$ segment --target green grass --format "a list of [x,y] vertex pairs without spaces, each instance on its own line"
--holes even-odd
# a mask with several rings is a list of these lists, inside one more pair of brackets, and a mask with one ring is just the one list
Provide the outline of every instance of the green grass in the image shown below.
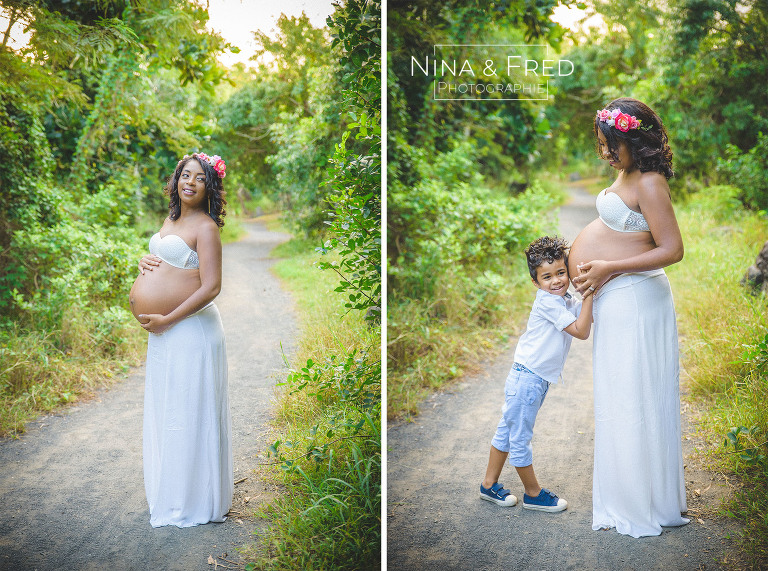
[[[259,514],[270,522],[269,531],[243,550],[247,562],[246,569],[376,569],[380,562],[381,536],[380,377],[364,389],[363,395],[374,396],[375,404],[352,394],[359,385],[354,366],[346,376],[338,358],[356,350],[358,355],[367,351],[370,361],[379,361],[380,329],[366,324],[358,312],[346,313],[341,295],[335,292],[336,278],[331,272],[317,270],[314,241],[294,239],[273,251],[273,256],[289,255],[275,264],[275,271],[295,298],[301,326],[299,346],[289,363],[298,374],[287,382],[277,405],[274,432],[280,462],[268,469],[270,477],[283,482],[285,487],[276,500]],[[303,367],[322,374],[301,386],[307,377],[301,377]],[[311,367],[306,364],[310,360],[317,365]],[[359,429],[350,428],[359,423]]]
[[0,332],[0,437],[15,437],[24,432],[26,423],[44,413],[53,411],[77,400],[89,397],[98,388],[110,385],[133,365],[137,365],[145,350],[145,337],[142,330],[126,325],[117,328],[96,340],[94,335],[98,330],[96,316],[80,311],[76,316],[65,317],[64,331],[40,331],[29,325],[25,327],[15,324]]
[[740,362],[744,343],[753,342],[764,334],[768,322],[764,297],[752,295],[750,291],[738,283],[754,260],[768,234],[768,224],[764,218],[744,211],[722,194],[725,187],[715,187],[704,191],[687,205],[676,209],[685,247],[685,256],[682,262],[666,269],[673,288],[683,344],[685,369],[689,377],[689,384],[694,394],[703,396],[724,391],[738,378],[743,368]]
[[676,209],[686,249],[685,260],[667,269],[673,289],[681,337],[682,359],[684,370],[683,380],[694,398],[704,404],[699,426],[708,443],[706,454],[712,467],[730,474],[729,481],[736,482],[733,496],[722,508],[722,512],[744,524],[740,537],[742,554],[749,568],[759,569],[768,567],[768,500],[764,494],[768,484],[768,461],[749,463],[731,447],[723,444],[734,427],[757,428],[753,436],[739,436],[745,448],[754,447],[768,454],[765,444],[768,434],[768,378],[744,359],[745,349],[764,338],[768,324],[768,302],[764,295],[755,295],[739,283],[747,268],[752,265],[768,234],[768,221],[764,216],[744,211],[734,198],[736,190],[729,187],[711,187],[703,190],[684,206]]
[[222,244],[225,244],[235,242],[245,236],[246,232],[241,220],[234,217],[230,218],[226,218],[225,226],[222,228],[221,235]]

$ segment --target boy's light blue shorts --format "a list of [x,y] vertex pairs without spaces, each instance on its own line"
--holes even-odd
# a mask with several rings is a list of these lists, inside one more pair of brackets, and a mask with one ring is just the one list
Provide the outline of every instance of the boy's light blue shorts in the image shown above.
[[496,433],[492,441],[492,446],[502,452],[509,452],[508,460],[511,465],[517,467],[524,467],[532,464],[532,451],[531,442],[536,416],[548,391],[549,383],[523,366],[515,363],[507,378],[505,386],[505,402],[502,408],[502,417],[497,427]]

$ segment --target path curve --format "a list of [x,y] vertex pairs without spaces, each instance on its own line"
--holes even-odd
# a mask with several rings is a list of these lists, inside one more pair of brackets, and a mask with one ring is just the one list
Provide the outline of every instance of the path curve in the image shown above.
[[[143,482],[142,459],[142,427],[144,370],[142,366],[109,390],[100,391],[95,399],[32,422],[20,439],[0,441],[0,569],[5,570],[192,570],[212,569],[207,557],[239,561],[236,549],[250,540],[255,523],[232,516],[223,524],[210,524],[184,529],[169,526],[155,529],[150,526]],[[234,511],[251,512],[259,501],[268,501],[271,489],[254,474],[259,453],[265,451],[276,372],[283,370],[280,345],[290,355],[298,332],[291,300],[269,268],[276,262],[267,256],[274,247],[289,239],[289,235],[268,231],[259,221],[246,222],[246,238],[223,247],[223,289],[216,302],[221,313],[227,343],[235,480],[246,479],[236,486]]]
[[[506,465],[499,480],[518,497],[518,506],[505,509],[479,499],[479,486],[486,469],[490,445],[503,401],[504,382],[513,360],[516,339],[496,358],[480,365],[481,373],[461,379],[458,384],[428,399],[413,422],[390,423],[387,440],[388,521],[388,567],[400,571],[455,570],[591,570],[712,569],[718,567],[714,560],[727,547],[726,530],[713,522],[698,518],[683,528],[666,528],[661,536],[635,539],[610,531],[592,532],[592,463],[594,440],[591,351],[592,340],[573,341],[563,374],[566,383],[553,386],[538,416],[533,444],[535,467],[539,482],[570,502],[567,511],[555,515],[521,509],[523,490],[518,477],[510,465]],[[571,242],[581,229],[595,218],[594,197],[580,188],[572,187],[570,202],[560,209],[560,233]],[[694,490],[715,493],[709,475],[698,468],[686,466],[686,486],[690,497]],[[684,416],[684,455],[689,459],[695,440]]]

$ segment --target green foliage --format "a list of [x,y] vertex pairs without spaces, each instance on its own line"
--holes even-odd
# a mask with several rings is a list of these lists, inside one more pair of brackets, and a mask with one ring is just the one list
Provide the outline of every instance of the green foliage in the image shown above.
[[754,209],[763,210],[768,209],[768,135],[758,134],[757,144],[746,152],[742,153],[739,148],[731,144],[726,145],[726,160],[718,158],[718,170],[724,174],[733,185],[741,188],[740,199],[744,204]]
[[[768,458],[768,440],[765,440],[766,436],[760,426],[754,426],[749,429],[743,426],[733,427],[726,435],[724,445],[727,449],[729,446],[734,448],[733,452],[738,454],[739,459],[745,462],[746,466],[763,466]],[[744,446],[741,435],[750,440],[757,439],[764,441],[756,446]]]
[[366,114],[362,114],[358,122],[351,124],[350,128],[360,128],[357,136],[374,139],[370,155],[350,157],[345,144],[350,131],[346,132],[337,146],[330,170],[331,177],[327,182],[335,191],[326,197],[335,209],[329,212],[331,220],[327,222],[333,235],[318,251],[324,254],[336,249],[341,257],[340,261],[320,262],[319,269],[332,269],[342,278],[336,292],[348,293],[347,308],[366,312],[366,318],[375,321],[380,321],[381,305],[381,205],[379,184],[381,168],[380,149],[380,128],[378,124],[368,125]]
[[295,485],[302,490],[301,494],[284,494],[264,514],[273,520],[276,534],[264,538],[263,548],[264,554],[254,561],[246,565],[246,569],[278,569],[282,570],[335,569],[341,570],[374,569],[379,568],[381,541],[381,520],[379,516],[381,503],[381,466],[380,455],[374,452],[379,448],[380,433],[376,432],[361,444],[352,442],[327,461],[307,471],[298,467],[295,471],[298,476]]
[[458,101],[435,101],[432,97],[432,78],[410,73],[411,58],[432,54],[435,44],[475,44],[547,42],[554,46],[559,44],[565,30],[548,19],[558,2],[547,0],[535,3],[510,0],[486,0],[470,3],[459,0],[437,3],[417,0],[398,4],[397,9],[390,10],[388,20],[388,73],[389,115],[388,120],[389,180],[397,179],[406,187],[415,183],[407,158],[400,151],[404,143],[421,148],[428,154],[449,151],[456,141],[467,141],[478,148],[478,160],[474,167],[488,179],[498,179],[503,184],[517,188],[520,183],[525,187],[524,172],[548,136],[548,129],[540,106],[528,100],[507,104],[491,101],[475,101],[471,105]]
[[332,98],[333,94],[327,90],[327,84],[335,79],[336,71],[329,66],[312,70],[311,77],[312,96],[308,105],[310,115],[305,117],[302,108],[280,114],[277,121],[270,128],[270,135],[276,149],[265,161],[273,167],[283,205],[291,215],[286,219],[290,227],[307,235],[316,235],[323,225],[324,211],[327,207],[321,186],[328,160],[333,148],[333,141],[338,136],[339,120],[339,103]]
[[15,51],[9,47],[5,33],[0,48],[0,152],[5,158],[0,180],[4,200],[0,210],[0,397],[3,405],[0,434],[22,432],[24,421],[103,384],[125,361],[137,358],[143,334],[128,311],[127,295],[136,273],[136,262],[147,246],[134,226],[165,211],[167,204],[159,190],[181,154],[194,150],[216,128],[210,112],[214,86],[225,78],[214,56],[225,48],[222,38],[205,30],[207,11],[196,3],[179,0],[28,1],[1,0],[0,7],[8,18],[8,28],[21,21],[30,33],[29,44]]
[[4,198],[0,207],[0,247],[6,250],[10,233],[15,229],[25,225],[37,223],[54,223],[58,218],[56,203],[61,197],[50,191],[51,182],[50,171],[53,165],[51,151],[42,125],[40,108],[26,98],[22,90],[0,82],[0,152],[5,159],[3,168],[0,172],[0,185]]
[[[355,334],[353,344],[323,352],[318,338],[312,338],[312,355],[299,370],[291,369],[285,383],[289,388],[283,399],[290,414],[304,417],[290,424],[294,437],[280,437],[269,449],[297,493],[280,497],[270,509],[273,525],[256,561],[246,568],[293,569],[346,569],[377,568],[381,556],[381,362],[379,357],[381,278],[381,144],[379,80],[380,66],[380,3],[350,0],[328,19],[339,64],[338,74],[332,67],[319,68],[311,76],[310,108],[319,107],[320,111],[303,118],[298,110],[281,116],[281,124],[271,127],[278,150],[270,157],[283,191],[288,190],[304,234],[315,225],[313,211],[324,221],[331,236],[318,251],[328,258],[317,264],[320,269],[331,269],[341,281],[325,294],[322,304],[337,304],[341,298],[347,311],[342,317],[325,314],[326,327],[349,329],[362,312],[369,325]],[[341,78],[346,116],[341,118],[341,105],[322,95],[329,79]],[[333,153],[322,144],[322,136],[334,133],[330,126],[349,123]],[[328,188],[323,202],[313,192]],[[369,345],[360,346],[366,339],[376,340]],[[327,274],[322,279],[330,282],[334,275]],[[325,179],[318,189],[319,173]],[[307,419],[306,411],[315,412]]]
[[[307,394],[322,404],[342,404],[346,406],[355,406],[365,413],[371,411],[379,401],[379,395],[377,391],[380,387],[380,363],[377,359],[370,363],[368,354],[364,351],[359,357],[356,350],[354,350],[341,360],[335,355],[330,356],[324,364],[319,364],[310,359],[300,371],[291,371],[288,375],[286,384],[291,387],[290,394],[306,390]],[[358,423],[352,425],[356,433],[363,426]],[[330,438],[334,434],[327,434]]]
[[[746,205],[764,204],[765,182],[756,169],[746,165],[720,168],[721,177],[714,176],[712,165],[728,154],[738,162],[740,153],[757,147],[754,164],[760,165],[759,133],[768,131],[763,83],[768,79],[768,53],[764,48],[768,34],[768,7],[765,2],[726,0],[675,0],[671,2],[623,2],[596,2],[595,7],[611,31],[608,35],[598,30],[576,33],[567,57],[574,62],[577,72],[562,80],[554,104],[547,109],[556,137],[564,137],[568,154],[577,159],[593,155],[592,122],[595,110],[618,96],[635,97],[650,105],[662,118],[673,150],[676,175],[671,184],[675,194],[693,191],[701,186],[723,181],[738,186],[742,179],[757,179],[759,191],[745,190],[743,197]],[[562,161],[562,154],[551,153],[562,144],[543,150],[547,164]]]
[[434,298],[437,285],[445,274],[463,275],[470,278],[489,270],[497,272],[506,265],[510,257],[519,252],[538,235],[537,215],[552,203],[552,198],[535,185],[517,197],[504,196],[485,187],[479,174],[471,168],[475,158],[470,144],[461,144],[449,152],[437,155],[428,162],[420,152],[408,147],[401,148],[401,154],[411,154],[411,162],[421,178],[414,187],[406,187],[394,182],[390,187],[389,233],[390,287],[400,295],[416,299]]
[[291,254],[291,258],[279,261],[275,269],[293,293],[299,307],[303,334],[292,362],[300,363],[289,372],[278,407],[279,436],[270,449],[275,471],[287,484],[286,492],[280,494],[263,515],[271,521],[269,532],[262,535],[249,558],[253,569],[374,569],[380,560],[381,534],[381,364],[379,358],[380,332],[367,325],[359,311],[342,315],[344,298],[333,290],[336,281],[333,273],[317,271],[313,243],[299,238],[280,250],[285,254]]
[[527,301],[530,287],[521,250],[547,229],[545,211],[553,204],[553,197],[535,183],[523,194],[513,198],[487,189],[478,174],[464,166],[472,162],[471,147],[464,145],[437,157],[430,167],[420,158],[412,162],[425,177],[413,188],[390,186],[389,220],[389,246],[388,347],[388,402],[390,415],[415,412],[419,401],[427,392],[460,375],[463,369],[481,356],[492,353],[496,344],[507,337],[516,327],[522,299]]
[[764,568],[768,560],[768,518],[766,514],[768,503],[764,493],[768,480],[768,408],[765,403],[768,398],[768,335],[763,335],[750,344],[746,345],[742,360],[742,372],[725,395],[716,395],[712,414],[715,418],[707,423],[719,429],[725,422],[735,422],[736,426],[725,432],[724,445],[725,453],[720,460],[740,478],[742,484],[725,507],[725,512],[730,516],[738,519],[744,526],[738,535],[740,545],[751,568]]
[[[348,300],[344,305],[350,310],[364,311],[367,321],[378,323],[381,317],[381,193],[380,24],[380,3],[353,0],[327,20],[332,29],[333,46],[341,51],[339,62],[345,87],[342,92],[351,122],[334,151],[324,184],[331,190],[325,197],[331,208],[327,213],[331,220],[325,220],[332,235],[318,251],[324,255],[333,249],[341,258],[337,261],[319,263],[319,268],[336,272],[341,280],[335,291],[347,294]],[[352,133],[360,152],[354,155],[346,146]]]
[[[333,144],[343,127],[340,123],[341,100],[331,86],[338,82],[339,71],[332,57],[327,30],[313,27],[306,15],[291,17],[281,15],[277,22],[277,36],[274,40],[260,30],[254,34],[260,47],[253,59],[263,61],[256,72],[217,111],[222,130],[213,137],[217,145],[224,146],[233,175],[228,181],[242,188],[251,197],[279,200],[283,209],[291,214],[285,220],[291,230],[315,237],[323,228],[323,212],[327,207],[320,185]],[[270,63],[264,63],[262,56],[271,55]]]
[[417,410],[419,401],[430,391],[457,376],[474,361],[493,352],[495,346],[514,328],[514,319],[523,290],[516,276],[524,272],[518,261],[523,247],[540,234],[543,224],[541,214],[554,200],[530,175],[530,166],[549,142],[551,120],[535,102],[521,100],[509,105],[491,101],[456,102],[432,100],[432,78],[410,73],[410,57],[431,54],[435,44],[547,43],[558,47],[565,31],[549,19],[556,2],[483,1],[471,3],[455,0],[438,4],[419,0],[399,4],[388,16],[388,233],[388,414],[396,415]]
[[[764,425],[754,425],[749,428],[742,426],[733,427],[726,434],[724,444],[726,448],[733,448],[733,453],[738,455],[738,459],[744,462],[747,467],[761,470],[764,476],[768,477],[768,410],[766,417],[761,419]],[[746,345],[742,360],[747,369],[746,377],[756,377],[758,383],[765,384],[768,379],[768,333],[763,338],[751,345]]]
[[127,293],[136,275],[136,261],[146,249],[144,241],[138,239],[131,229],[96,226],[82,222],[63,222],[50,228],[17,230],[12,239],[10,264],[15,269],[5,280],[13,296],[16,310],[21,312],[18,318],[43,330],[61,330],[66,312],[71,319],[73,312],[82,311],[100,315],[104,308],[122,307],[122,325],[129,323],[132,318],[127,311]]

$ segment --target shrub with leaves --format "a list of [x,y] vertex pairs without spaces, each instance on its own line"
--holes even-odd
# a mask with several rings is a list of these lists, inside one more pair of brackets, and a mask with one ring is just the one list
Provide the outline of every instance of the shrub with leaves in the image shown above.
[[718,171],[726,175],[730,183],[741,189],[740,198],[745,205],[752,209],[763,210],[768,209],[768,135],[759,132],[757,144],[746,152],[742,152],[739,148],[731,144],[726,145],[726,159],[718,158],[717,164]]
[[274,525],[261,550],[264,556],[252,565],[278,569],[376,569],[380,563],[381,533],[381,363],[377,334],[380,330],[381,282],[381,220],[380,37],[380,2],[349,0],[328,19],[341,70],[347,127],[329,160],[325,182],[328,210],[324,213],[330,238],[317,251],[332,259],[319,261],[318,268],[335,272],[340,279],[331,296],[343,293],[345,313],[333,327],[346,327],[343,321],[349,312],[363,312],[368,325],[360,336],[366,346],[346,348],[344,353],[306,360],[306,365],[288,374],[288,395],[294,395],[314,411],[311,426],[291,427],[299,436],[279,439],[269,447],[296,493],[280,497],[270,509]]

